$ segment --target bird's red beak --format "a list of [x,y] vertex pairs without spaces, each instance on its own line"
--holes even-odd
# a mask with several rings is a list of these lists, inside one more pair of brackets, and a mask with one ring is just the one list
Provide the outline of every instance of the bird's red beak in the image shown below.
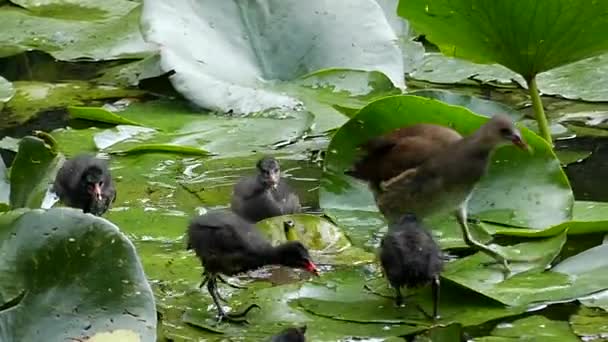
[[100,186],[99,183],[94,184],[93,193],[97,200],[102,200],[102,191]]
[[319,276],[319,272],[316,266],[312,261],[308,261],[306,265],[305,264],[305,269],[309,272],[315,275],[315,276]]

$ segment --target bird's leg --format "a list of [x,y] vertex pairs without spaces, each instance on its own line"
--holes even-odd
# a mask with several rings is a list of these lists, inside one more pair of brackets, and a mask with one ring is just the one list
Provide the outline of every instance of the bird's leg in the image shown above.
[[466,243],[483,252],[487,254],[493,258],[504,267],[506,275],[510,274],[510,269],[507,260],[507,258],[498,252],[483,244],[473,239],[468,226],[467,221],[467,216],[466,201],[456,210],[455,215],[459,224],[460,224],[464,238]]
[[244,320],[233,319],[230,315],[226,314],[219,301],[221,297],[219,295],[217,288],[217,284],[215,276],[208,275],[207,288],[211,296],[216,307],[218,312],[217,319],[218,323],[224,320],[235,323],[248,323]]
[[205,270],[202,275],[203,278],[199,286],[199,289],[202,288],[209,279],[210,278],[209,275]]
[[438,311],[438,307],[440,295],[440,280],[438,275],[436,275],[433,280],[432,283],[432,287],[433,307],[433,316],[434,320],[439,318]]
[[402,296],[400,287],[395,287],[396,296],[395,298],[395,302],[398,307],[402,305],[403,301],[403,296]]
[[217,275],[216,278],[225,284],[231,287],[238,289],[247,289],[247,287],[234,284],[227,281],[222,277],[219,275]]
[[237,319],[245,316],[254,308],[260,309],[260,306],[256,304],[252,304],[241,313],[226,313],[221,306],[219,300],[227,301],[221,297],[218,292],[216,276],[208,276],[209,278],[207,285],[207,287],[218,310],[218,323],[224,320],[234,323],[248,323],[247,319]]

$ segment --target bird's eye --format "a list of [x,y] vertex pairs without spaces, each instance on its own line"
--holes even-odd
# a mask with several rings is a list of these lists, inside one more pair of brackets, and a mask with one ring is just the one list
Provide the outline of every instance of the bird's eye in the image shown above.
[[512,131],[508,128],[504,128],[500,129],[500,134],[503,136],[510,136],[512,135]]
[[101,181],[98,183],[100,187],[102,187],[104,183],[105,182]]

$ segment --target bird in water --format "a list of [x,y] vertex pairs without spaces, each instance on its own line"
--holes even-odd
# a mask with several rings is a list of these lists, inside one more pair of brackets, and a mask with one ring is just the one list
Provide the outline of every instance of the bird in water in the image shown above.
[[307,329],[306,325],[301,327],[291,327],[284,330],[280,333],[272,337],[269,342],[305,342],[306,340],[305,334]]
[[385,275],[396,292],[396,303],[399,307],[403,301],[401,291],[401,287],[412,288],[431,284],[433,297],[433,318],[438,318],[438,307],[440,287],[440,275],[443,265],[443,260],[441,250],[430,233],[418,221],[414,214],[405,214],[398,223],[389,224],[389,230],[381,242],[380,253],[380,260]]
[[109,208],[116,198],[116,190],[113,184],[111,175],[107,165],[106,161],[94,157],[90,155],[79,155],[66,161],[59,170],[56,176],[52,189],[58,196],[61,201],[67,206],[82,209],[84,213],[91,213],[98,216],[103,215]]
[[467,205],[474,187],[487,171],[492,152],[499,146],[510,144],[526,150],[530,149],[509,117],[502,115],[495,115],[471,135],[463,138],[455,131],[442,125],[420,124],[398,129],[382,136],[374,138],[361,146],[366,154],[346,173],[354,177],[367,181],[374,195],[377,206],[389,222],[395,222],[406,213],[413,213],[420,219],[447,212],[453,212],[461,227],[465,241],[470,245],[489,255],[504,266],[506,273],[510,272],[507,258],[493,249],[475,240],[470,233],[467,217]]
[[256,167],[258,172],[257,175],[243,178],[234,186],[233,194],[231,204],[231,209],[240,216],[252,222],[256,222],[271,217],[297,213],[301,211],[301,206],[298,196],[290,188],[285,179],[281,178],[280,166],[277,160],[271,157],[264,157],[257,162]]
[[267,265],[280,265],[303,269],[315,275],[319,274],[316,266],[312,261],[308,251],[300,241],[290,241],[275,247],[267,241],[253,224],[230,211],[218,210],[194,218],[189,225],[187,233],[188,239],[187,249],[193,249],[204,267],[203,279],[200,288],[206,283],[209,292],[218,311],[218,321],[225,320],[235,322],[247,322],[238,318],[244,317],[252,308],[259,307],[254,303],[241,313],[233,314],[226,314],[219,302],[220,298],[216,284],[218,280],[227,283],[221,276],[222,274],[230,276],[260,268]]

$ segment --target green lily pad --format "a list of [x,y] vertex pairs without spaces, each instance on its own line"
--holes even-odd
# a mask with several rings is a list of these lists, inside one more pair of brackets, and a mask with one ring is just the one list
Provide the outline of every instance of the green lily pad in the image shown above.
[[473,339],[473,341],[480,342],[504,342],[516,340],[536,340],[560,342],[579,341],[570,328],[567,322],[551,320],[543,316],[537,315],[523,318],[510,323],[500,324],[491,332],[492,336],[482,337]]
[[[512,246],[504,247],[492,245],[511,260],[510,266],[513,274],[505,281],[501,265],[484,265],[494,260],[486,254],[479,252],[471,256],[456,260],[447,264],[442,276],[454,282],[508,305],[517,306],[527,305],[541,297],[545,300],[558,299],[544,296],[554,295],[553,290],[560,295],[565,295],[551,287],[547,287],[547,277],[542,277],[546,273],[541,273],[554,259],[560,252],[563,245],[566,241],[566,233],[540,241],[522,243]],[[562,279],[556,274],[555,278]]]
[[520,120],[523,116],[523,114],[504,104],[471,96],[454,93],[442,90],[432,90],[420,90],[408,93],[409,94],[438,100],[445,103],[464,107],[477,114],[491,117],[498,114],[502,114],[510,116],[515,121]]
[[288,240],[283,224],[287,220],[292,220],[295,224],[295,234],[298,239],[313,252],[312,256],[315,262],[326,264],[341,264],[354,265],[371,262],[375,260],[375,255],[371,253],[366,252],[359,248],[353,247],[348,239],[340,229],[327,220],[315,215],[299,214],[269,218],[257,224],[263,233],[275,244],[285,242]]
[[501,270],[495,266],[493,270],[487,267],[479,267],[480,263],[491,261],[489,257],[480,253],[448,264],[443,276],[462,285],[508,305],[537,305],[556,302],[572,301],[596,292],[608,289],[608,265],[605,257],[608,245],[598,246],[562,261],[549,271],[543,271],[544,267],[558,254],[567,236],[563,233],[557,236],[540,241],[529,242],[501,249],[512,257],[531,261],[512,263],[512,268],[518,273],[504,281],[500,274]]
[[10,180],[11,189],[10,194],[10,204],[13,209],[25,207],[32,208],[39,208],[50,184],[59,168],[63,157],[56,151],[56,147],[51,139],[46,141],[36,137],[27,136],[22,139],[19,144],[19,150],[15,158],[11,167]]
[[[608,9],[608,3],[589,0],[574,2],[563,0],[547,2],[532,0],[517,1],[503,0],[494,1],[490,4],[482,0],[461,0],[457,1],[435,0],[403,0],[399,2],[398,13],[407,19],[418,32],[424,33],[429,40],[438,46],[444,54],[482,63],[498,62],[529,80],[539,73],[570,63],[604,53],[608,50],[608,42],[604,37],[608,29],[608,19],[603,15]],[[580,36],[581,29],[586,33]]]
[[51,83],[18,81],[14,82],[15,94],[6,104],[3,112],[4,116],[0,120],[0,128],[17,126],[25,122],[36,115],[43,110],[50,110],[70,106],[81,105],[90,101],[141,95],[143,91],[135,89],[124,89],[107,86],[99,86],[93,85],[87,82],[75,81],[64,83]]
[[[237,1],[213,2],[168,3],[160,0],[145,1],[142,17],[143,32],[148,41],[161,45],[161,66],[164,71],[174,70],[175,74],[170,77],[175,89],[200,107],[223,112],[250,113],[275,108],[295,109],[301,106],[300,99],[284,92],[281,86],[275,87],[276,81],[289,81],[322,69],[339,68],[382,72],[399,88],[404,88],[403,71],[403,58],[394,32],[388,22],[381,7],[374,0],[355,0],[347,4],[317,0],[304,2],[292,0],[275,3],[267,0],[253,4],[245,4]],[[166,23],[182,22],[177,31]],[[204,48],[212,44],[214,49]],[[369,23],[362,27],[361,22]]]
[[[573,198],[571,189],[557,159],[549,146],[540,138],[523,127],[522,134],[533,149],[534,154],[528,154],[512,147],[502,147],[494,153],[488,174],[482,179],[473,193],[469,206],[469,212],[483,219],[517,226],[542,228],[548,225],[560,223],[570,219]],[[395,128],[422,122],[440,124],[451,127],[465,135],[471,134],[484,122],[484,118],[475,115],[465,108],[448,105],[437,101],[411,96],[391,96],[373,102],[365,107],[335,134],[328,148],[328,153],[325,160],[325,171],[321,181],[320,204],[322,208],[376,211],[375,204],[371,194],[366,185],[343,174],[352,164],[356,157],[356,147],[370,138],[387,132]]]
[[187,102],[177,101],[153,101],[144,103],[135,103],[120,112],[120,116],[148,127],[154,127],[163,131],[151,132],[147,131],[112,145],[104,145],[104,148],[110,148],[115,151],[124,150],[143,144],[163,144],[185,146],[203,150],[226,157],[249,156],[252,151],[272,151],[274,144],[284,141],[292,141],[301,138],[309,129],[313,123],[312,116],[306,112],[282,113],[276,116],[242,117],[228,118],[207,113],[202,113],[192,108]]
[[108,84],[123,87],[134,86],[138,85],[141,80],[157,77],[163,74],[160,64],[160,56],[158,53],[143,59],[113,67],[104,70],[101,76],[100,76],[95,80],[102,84]]
[[13,97],[14,93],[14,88],[11,82],[0,76],[0,112],[3,108],[5,103],[7,102]]
[[526,237],[547,237],[556,235],[566,231],[570,235],[575,235],[595,233],[608,232],[608,203],[603,202],[575,201],[573,208],[573,215],[572,220],[540,229],[529,229],[509,227],[484,223],[486,230],[493,234]]
[[114,113],[99,107],[83,107],[69,106],[67,109],[70,116],[75,119],[79,119],[92,121],[96,121],[110,124],[142,126],[142,124],[129,120]]
[[559,95],[565,98],[578,100],[579,99],[587,101],[608,101],[608,90],[603,86],[608,80],[605,75],[608,74],[608,53],[603,55],[592,57],[545,72],[538,75],[539,88],[544,94],[553,95]]
[[10,185],[9,174],[5,164],[2,158],[0,158],[0,203],[8,204],[9,203]]
[[156,48],[153,44],[144,42],[139,29],[140,5],[136,2],[121,0],[112,0],[101,3],[92,0],[80,1],[49,0],[42,1],[19,0],[14,2],[21,7],[3,6],[0,10],[0,30],[4,33],[0,39],[0,56],[4,57],[32,50],[42,50],[61,60],[91,59],[100,60],[143,57],[152,54]]
[[501,86],[513,84],[513,80],[521,80],[520,84],[525,82],[519,75],[499,64],[478,64],[455,58],[445,56],[440,53],[426,53],[422,62],[410,75],[411,78],[441,84],[464,83],[472,83],[471,81],[477,81],[473,83],[494,84]]
[[[325,275],[317,281],[306,283],[300,291],[299,305],[312,314],[345,322],[356,322],[371,325],[386,325],[393,336],[424,330],[436,325],[445,325],[455,322],[467,326],[477,325],[490,320],[520,314],[525,310],[521,307],[514,307],[508,308],[481,296],[476,296],[465,289],[454,286],[447,282],[442,283],[442,295],[439,308],[441,319],[437,322],[428,319],[415,306],[420,305],[425,311],[430,312],[432,307],[431,291],[428,287],[406,293],[412,296],[407,298],[405,307],[396,307],[392,298],[383,298],[384,295],[394,296],[394,292],[389,289],[385,279],[366,280],[366,276],[355,270],[347,270]],[[384,289],[376,294],[364,288],[365,284],[371,289],[378,288]]]
[[581,307],[576,314],[571,316],[569,320],[572,331],[584,341],[596,341],[604,339],[608,336],[608,314],[606,311]]
[[24,341],[86,339],[94,335],[122,329],[129,331],[143,341],[156,340],[156,313],[154,300],[134,247],[116,226],[105,220],[77,210],[61,209],[21,211],[18,217],[9,213],[0,215],[1,265],[0,297],[4,310],[0,311],[0,340],[5,341]]

